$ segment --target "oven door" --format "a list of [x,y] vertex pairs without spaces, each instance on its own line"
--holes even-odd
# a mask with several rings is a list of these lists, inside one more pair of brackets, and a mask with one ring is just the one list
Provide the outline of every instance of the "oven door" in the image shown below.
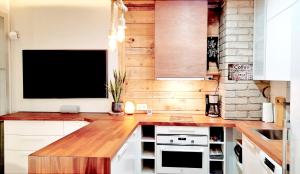
[[157,164],[156,162],[157,169],[157,173],[160,174],[208,174],[209,172],[209,167],[208,169],[209,164],[208,155],[208,147],[206,146],[188,146],[166,145],[157,145]]

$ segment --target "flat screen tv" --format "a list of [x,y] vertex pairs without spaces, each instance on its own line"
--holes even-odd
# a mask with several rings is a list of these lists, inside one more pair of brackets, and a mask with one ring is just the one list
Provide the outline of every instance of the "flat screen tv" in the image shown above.
[[62,98],[107,98],[107,92],[106,88],[107,78],[107,54],[106,50],[23,50],[23,98],[28,99],[39,99]]

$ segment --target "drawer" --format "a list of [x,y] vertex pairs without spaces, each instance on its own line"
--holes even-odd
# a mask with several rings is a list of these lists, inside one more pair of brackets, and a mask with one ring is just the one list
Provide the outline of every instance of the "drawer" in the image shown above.
[[63,137],[61,136],[29,136],[11,135],[5,135],[4,138],[4,146],[5,150],[31,150],[35,151],[40,149],[57,140]]
[[28,172],[28,155],[34,152],[35,151],[17,151],[5,150],[5,157],[4,161],[5,169],[5,174],[27,174]]
[[209,132],[209,128],[207,127],[202,127],[184,126],[157,126],[156,129],[156,134],[191,134],[204,135],[208,135]]
[[7,135],[63,135],[63,121],[4,121],[4,134]]
[[89,122],[83,121],[64,121],[63,134],[66,135],[67,135],[85,126],[89,124]]

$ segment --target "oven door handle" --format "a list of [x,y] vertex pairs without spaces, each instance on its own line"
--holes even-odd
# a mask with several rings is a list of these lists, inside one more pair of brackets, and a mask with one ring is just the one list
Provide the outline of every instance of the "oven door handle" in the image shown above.
[[206,150],[204,149],[193,150],[183,149],[179,149],[181,148],[177,149],[171,149],[164,147],[160,147],[159,150],[162,151],[168,151],[183,152],[203,152]]

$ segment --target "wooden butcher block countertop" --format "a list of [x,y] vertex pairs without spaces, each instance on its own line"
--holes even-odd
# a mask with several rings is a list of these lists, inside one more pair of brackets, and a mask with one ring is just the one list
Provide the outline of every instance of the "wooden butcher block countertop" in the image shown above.
[[110,116],[104,113],[88,113],[72,114],[50,113],[41,113],[19,112],[20,113],[11,114],[0,117],[0,120],[36,120],[59,121],[87,121],[92,123],[33,153],[29,157],[29,173],[87,173],[110,174],[110,162],[115,155],[138,125],[151,125],[174,126],[212,126],[235,127],[244,134],[254,143],[278,163],[282,165],[282,154],[281,141],[267,140],[253,130],[256,129],[281,129],[271,123],[264,123],[260,121],[248,121],[226,120],[219,118],[212,118],[201,115],[187,115],[165,114],[153,114],[151,117],[144,114],[136,114],[132,116]]

